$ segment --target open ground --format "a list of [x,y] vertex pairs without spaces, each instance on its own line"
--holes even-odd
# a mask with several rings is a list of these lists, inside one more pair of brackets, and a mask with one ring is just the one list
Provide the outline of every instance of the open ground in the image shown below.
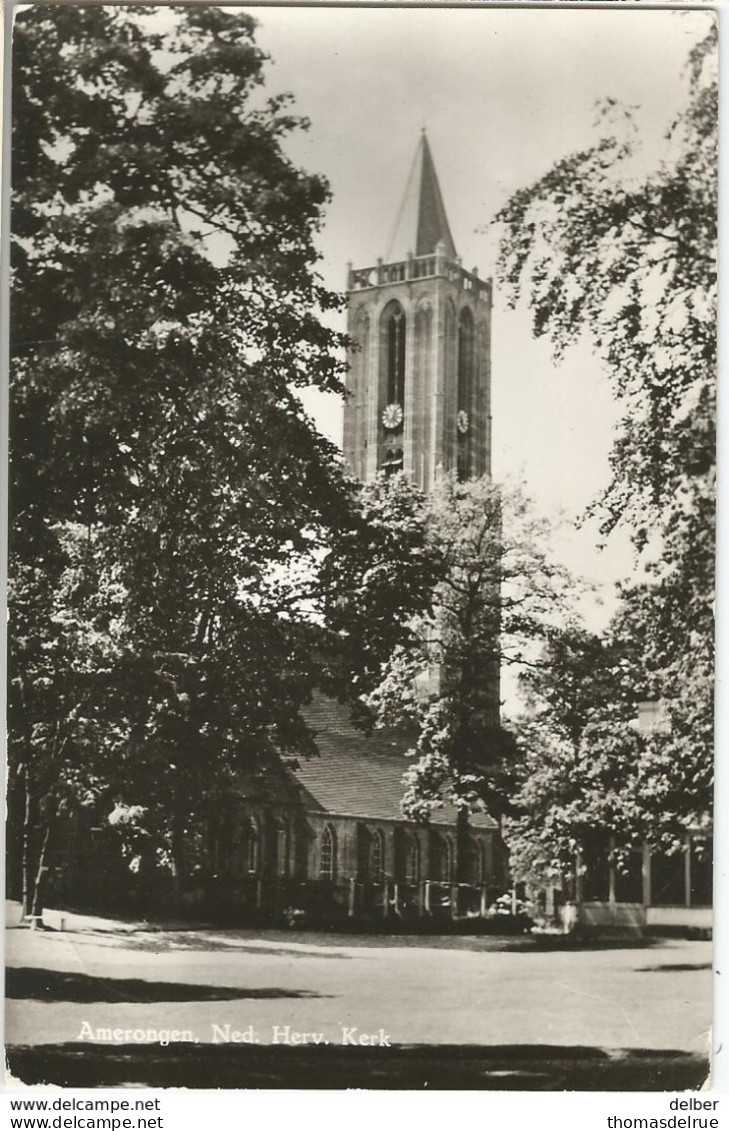
[[8,930],[6,1027],[11,1072],[26,1083],[185,1085],[189,1086],[410,1087],[665,1089],[700,1086],[708,1071],[711,1006],[711,943],[669,939],[616,948],[541,949],[528,939],[335,937],[248,930],[92,930],[40,931]]

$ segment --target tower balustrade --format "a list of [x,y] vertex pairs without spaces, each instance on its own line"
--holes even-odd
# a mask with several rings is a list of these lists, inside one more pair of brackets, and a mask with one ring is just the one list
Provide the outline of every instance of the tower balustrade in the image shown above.
[[386,264],[380,259],[374,265],[362,268],[349,268],[347,286],[349,292],[366,290],[408,281],[443,278],[455,284],[463,290],[473,292],[479,299],[490,299],[492,290],[492,280],[480,278],[477,272],[465,270],[459,261],[443,255],[430,254],[421,256],[409,256],[404,260]]

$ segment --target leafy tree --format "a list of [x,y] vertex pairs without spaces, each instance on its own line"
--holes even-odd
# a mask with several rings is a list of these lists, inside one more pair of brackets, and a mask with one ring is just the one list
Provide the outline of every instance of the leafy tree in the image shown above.
[[572,622],[549,629],[537,662],[519,677],[525,698],[525,712],[509,722],[516,741],[515,776],[516,786],[505,828],[514,878],[540,886],[547,881],[559,885],[574,874],[577,852],[587,861],[596,845],[613,833],[621,846],[632,842],[642,830],[630,786],[633,772],[645,749],[645,741],[635,726],[638,702],[644,695],[638,683],[640,664],[634,640],[631,647],[607,635],[597,636]]
[[366,728],[373,723],[372,713],[366,709],[365,699],[380,685],[384,668],[397,650],[411,651],[418,641],[418,619],[431,613],[435,588],[441,574],[441,558],[428,533],[427,498],[403,473],[388,477],[383,474],[373,481],[357,485],[349,520],[340,528],[319,570],[318,583],[323,617],[321,653],[327,690],[350,705],[357,721]]
[[[629,850],[646,840],[654,847],[671,853],[684,849],[686,828],[705,828],[712,801],[712,768],[704,753],[711,743],[712,718],[703,690],[711,678],[711,659],[696,648],[691,659],[655,654],[655,647],[674,611],[664,591],[645,586],[630,588],[606,632],[599,637],[573,625],[552,630],[537,664],[521,677],[528,710],[510,723],[517,742],[516,787],[506,830],[515,877],[539,885],[549,882],[560,884],[573,873],[578,852],[589,872],[597,850],[613,839],[616,863],[620,869]],[[662,704],[657,726],[639,727],[639,707],[645,701]],[[648,637],[643,631],[643,624],[652,619],[658,622]]]
[[262,89],[265,58],[254,42],[254,21],[246,14],[204,7],[166,10],[36,5],[16,15],[13,67],[11,498],[10,762],[22,815],[27,900],[31,901],[34,863],[64,805],[90,801],[141,807],[184,878],[190,822],[233,768],[280,752],[307,753],[313,744],[300,712],[318,675],[310,650],[316,624],[309,607],[316,563],[349,510],[350,496],[335,452],[307,420],[296,391],[304,386],[340,390],[342,339],[324,326],[319,315],[339,302],[317,279],[313,239],[329,194],[326,183],[293,167],[283,150],[286,137],[307,124],[291,113],[288,97],[265,98]]
[[[635,656],[629,688],[636,700],[655,700],[661,704],[661,725],[646,733],[640,757],[634,760],[627,783],[626,800],[633,808],[633,822],[652,844],[670,852],[678,850],[684,841],[686,829],[706,828],[712,811],[713,793],[713,616],[703,597],[692,604],[694,616],[690,615],[692,599],[683,569],[677,569],[656,583],[631,586],[623,592],[623,606],[610,629],[623,653]],[[694,549],[700,555],[700,543]]]
[[633,824],[643,824],[653,838],[674,844],[680,829],[704,820],[711,804],[712,767],[716,309],[717,116],[716,22],[690,54],[688,65],[688,100],[667,135],[664,159],[646,174],[631,114],[610,100],[602,112],[603,134],[593,147],[562,159],[535,184],[515,194],[496,218],[503,227],[499,271],[513,303],[524,294],[532,310],[534,334],[548,336],[558,357],[584,334],[589,337],[609,376],[622,413],[611,456],[612,480],[603,498],[592,508],[602,512],[606,533],[620,522],[628,524],[640,555],[641,573],[623,593],[626,609],[623,626],[640,643],[643,672],[633,687],[665,701],[671,728],[644,743],[626,790],[636,808]]
[[[537,641],[565,599],[563,571],[549,560],[546,523],[535,518],[523,493],[517,489],[499,489],[486,479],[460,483],[445,476],[425,502],[422,518],[425,535],[424,550],[434,584],[420,588],[421,609],[411,608],[413,615],[405,635],[395,639],[367,700],[378,721],[409,727],[414,735],[403,806],[407,816],[422,821],[448,798],[459,810],[457,866],[458,881],[465,881],[468,811],[485,803],[496,816],[505,810],[512,745],[499,720],[499,672],[501,663],[527,663]],[[370,490],[377,498],[402,497],[402,476],[380,479]],[[364,578],[367,595],[378,582],[378,573]],[[417,540],[417,554],[424,552]]]
[[629,110],[619,114],[613,99],[603,106],[603,135],[592,148],[562,159],[535,184],[516,193],[495,218],[503,228],[498,270],[513,304],[525,295],[532,311],[534,334],[548,336],[558,357],[586,332],[604,363],[623,413],[612,456],[613,479],[604,501],[608,528],[624,516],[632,521],[637,542],[644,544],[657,517],[664,529],[687,493],[690,504],[714,464],[714,398],[716,339],[717,85],[716,77],[716,22],[709,35],[691,52],[689,102],[668,133],[665,158],[657,168],[641,177],[640,151]]

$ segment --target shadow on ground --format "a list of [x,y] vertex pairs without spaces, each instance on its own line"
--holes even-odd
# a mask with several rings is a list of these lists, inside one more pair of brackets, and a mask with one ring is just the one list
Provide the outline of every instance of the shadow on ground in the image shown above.
[[636,968],[638,972],[686,972],[691,971],[712,970],[712,965],[710,961],[703,963],[666,963],[640,967]]
[[[144,937],[127,937],[113,944],[131,950],[158,953],[177,950],[188,950],[204,953],[216,952],[231,953],[260,954],[270,958],[301,959],[323,959],[329,961],[349,961],[349,955],[328,948],[316,950],[311,946],[304,950],[287,948],[278,942],[275,947],[259,943],[242,940],[229,941],[205,934],[183,934],[161,933],[157,935],[151,934]],[[98,945],[99,936],[95,934],[91,941]],[[354,946],[350,938],[347,945]]]
[[[613,939],[587,939],[561,935],[535,935],[527,933],[518,935],[476,934],[393,933],[371,934],[295,930],[288,931],[271,928],[256,930],[227,928],[191,930],[171,930],[149,928],[115,937],[112,933],[94,931],[88,938],[94,942],[101,940],[127,949],[155,952],[172,949],[184,949],[232,952],[238,950],[290,957],[348,959],[345,953],[333,954],[331,950],[408,948],[469,951],[480,953],[494,952],[611,951],[619,949],[644,950],[660,946],[663,940],[652,937],[629,937]],[[307,951],[297,950],[285,944],[306,945]]]
[[315,998],[323,996],[312,991],[283,989],[272,987],[243,988],[200,985],[160,981],[152,982],[141,979],[121,979],[92,976],[81,973],[65,972],[33,967],[10,967],[6,969],[5,998],[45,1002],[104,1003],[144,1003],[197,1001],[202,1002],[252,999]]
[[180,1045],[164,1048],[150,1044],[107,1046],[76,1044],[7,1048],[7,1063],[12,1076],[26,1085],[51,1084],[69,1087],[105,1087],[141,1085],[150,1087],[340,1089],[355,1087],[385,1090],[424,1089],[458,1090],[581,1091],[673,1091],[699,1088],[708,1075],[709,1065],[706,1057],[673,1050],[607,1050],[587,1047],[531,1046],[395,1046],[391,1048]]

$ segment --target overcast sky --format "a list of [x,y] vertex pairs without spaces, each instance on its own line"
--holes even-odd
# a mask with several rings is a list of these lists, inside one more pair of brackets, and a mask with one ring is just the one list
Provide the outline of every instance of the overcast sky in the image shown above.
[[[559,157],[594,142],[595,105],[608,96],[637,107],[648,161],[655,161],[662,136],[685,91],[685,64],[689,49],[707,30],[711,14],[703,10],[459,8],[302,8],[246,6],[259,19],[258,43],[273,56],[266,83],[270,92],[293,91],[297,109],[311,119],[311,130],[291,142],[290,153],[303,165],[328,177],[334,194],[320,242],[326,282],[341,290],[348,260],[365,267],[385,252],[422,126],[427,130],[456,246],[466,268],[477,266],[483,277],[492,274],[495,244],[487,223],[512,193],[546,171]],[[523,476],[540,505],[578,515],[607,481],[607,459],[615,413],[608,384],[586,343],[556,369],[546,343],[532,341],[526,311],[508,312],[496,288],[493,324],[494,473],[498,479],[510,473]],[[630,563],[623,539],[598,554],[593,526],[563,541],[561,549],[570,566],[606,582],[621,575]],[[318,400],[312,403],[319,426],[339,443],[341,436],[341,405]]]

